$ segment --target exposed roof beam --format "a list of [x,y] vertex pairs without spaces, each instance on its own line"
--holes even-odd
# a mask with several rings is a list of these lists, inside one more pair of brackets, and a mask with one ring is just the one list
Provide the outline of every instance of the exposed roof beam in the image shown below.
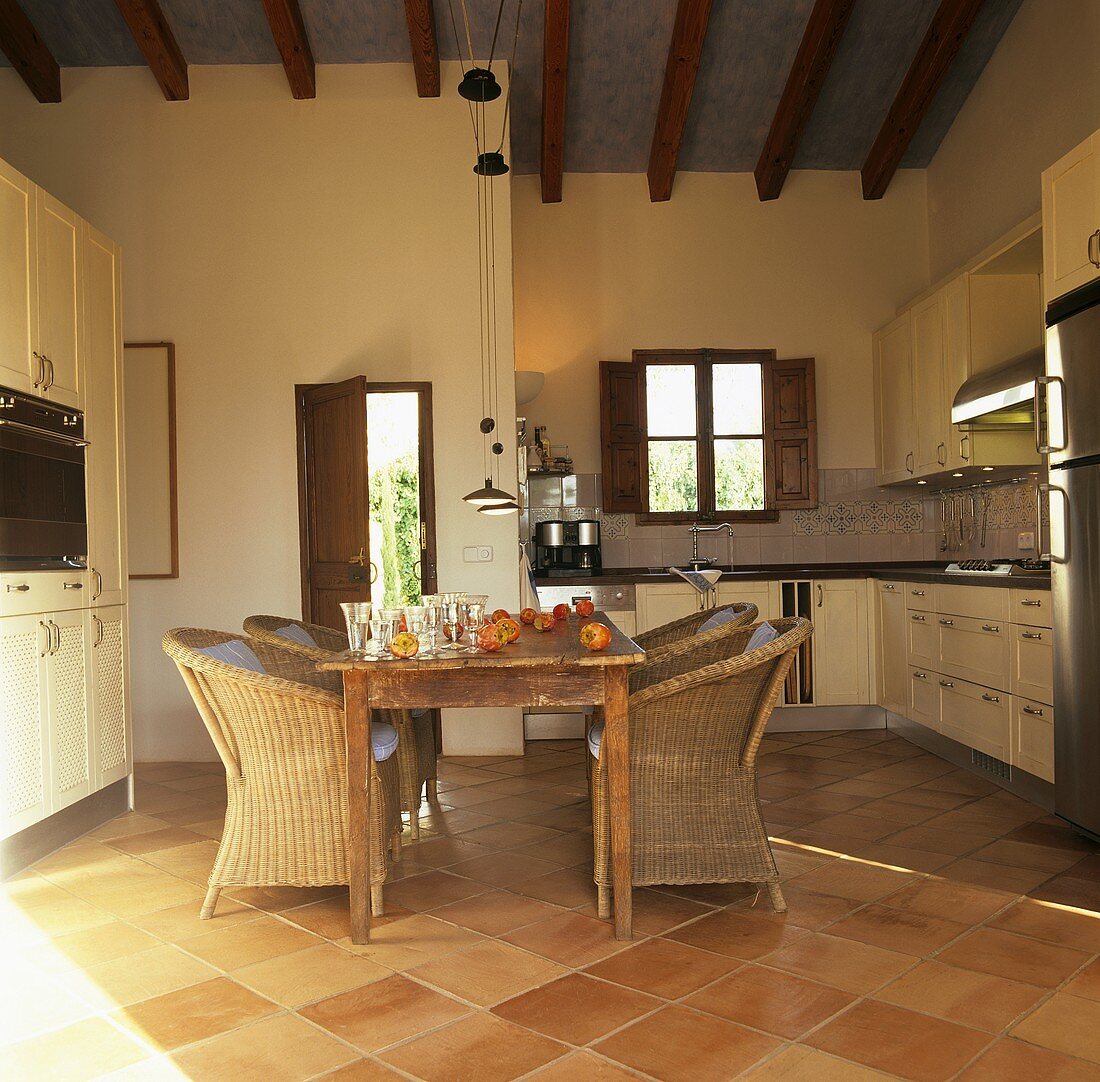
[[856,0],[816,0],[755,170],[755,177],[760,201],[778,198],[795,157],[799,141],[808,123]]
[[263,0],[266,16],[286,73],[293,97],[297,99],[311,99],[316,97],[315,64],[299,5],[298,0]]
[[648,178],[651,201],[662,201],[670,198],[680,147],[689,110],[713,0],[679,0],[668,57],[648,169]]
[[405,0],[405,8],[418,96],[423,97],[440,97],[440,65],[432,0]]
[[57,62],[16,0],[0,0],[0,49],[40,103],[57,103],[61,101],[60,69]]
[[188,100],[189,96],[187,65],[173,34],[156,0],[114,0],[163,92],[168,101]]
[[544,24],[542,116],[541,175],[542,202],[546,203],[561,202],[562,196],[566,107],[567,67],[569,42],[570,0],[546,0]]
[[982,5],[983,0],[942,0],[920,45],[884,122],[861,170],[863,195],[866,200],[882,198],[911,140],[916,133]]

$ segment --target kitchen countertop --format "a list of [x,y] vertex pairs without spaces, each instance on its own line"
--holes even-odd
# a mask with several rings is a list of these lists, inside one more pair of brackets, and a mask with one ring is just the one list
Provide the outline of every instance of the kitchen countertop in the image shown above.
[[[943,571],[944,563],[830,563],[810,565],[796,564],[717,566],[723,573],[720,582],[755,581],[798,578],[829,579],[863,578],[900,579],[911,581],[973,585],[989,587],[1021,587],[1050,590],[1050,572],[1032,572],[1006,576],[958,573],[947,574]],[[557,577],[536,576],[537,586],[605,586],[626,584],[647,585],[687,584],[680,578],[669,573],[667,569],[639,567],[635,568],[607,568],[598,574]]]

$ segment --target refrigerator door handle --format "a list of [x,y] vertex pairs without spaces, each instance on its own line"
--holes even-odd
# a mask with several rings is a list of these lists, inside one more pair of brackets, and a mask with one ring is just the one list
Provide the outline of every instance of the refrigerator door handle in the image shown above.
[[[1042,375],[1036,378],[1034,394],[1035,434],[1035,445],[1037,453],[1044,454],[1065,450],[1068,443],[1065,390],[1064,380],[1060,376]],[[1057,385],[1060,420],[1058,432],[1061,441],[1057,444],[1052,436],[1049,412],[1051,398],[1049,391],[1045,396],[1047,408],[1046,425],[1043,424],[1042,401],[1043,397],[1042,388],[1051,385]],[[1044,427],[1046,431],[1046,440],[1043,439]]]
[[1055,563],[1067,564],[1070,553],[1069,498],[1066,491],[1053,484],[1047,483],[1041,483],[1037,486],[1039,493],[1039,508],[1040,516],[1036,523],[1038,528],[1041,524],[1041,506],[1042,494],[1056,492],[1060,494],[1063,506],[1063,515],[1062,538],[1063,551],[1061,555],[1053,554],[1053,515],[1051,516],[1050,533],[1050,547],[1052,551],[1041,554],[1040,558]]

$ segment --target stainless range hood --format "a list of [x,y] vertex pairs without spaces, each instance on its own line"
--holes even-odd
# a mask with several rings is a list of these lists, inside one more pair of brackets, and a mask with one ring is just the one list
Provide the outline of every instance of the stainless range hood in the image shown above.
[[952,403],[951,418],[953,424],[966,424],[974,428],[995,429],[1012,429],[1034,425],[1034,402],[1036,381],[1044,372],[1045,357],[1043,348],[1039,347],[1020,355],[1002,366],[977,374],[962,384]]

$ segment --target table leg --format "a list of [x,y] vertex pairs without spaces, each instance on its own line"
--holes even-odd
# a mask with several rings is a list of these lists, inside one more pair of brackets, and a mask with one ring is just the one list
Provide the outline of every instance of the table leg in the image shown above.
[[631,814],[628,703],[628,666],[605,666],[604,709],[605,730],[603,739],[609,790],[614,920],[616,940],[632,939],[632,827]]
[[370,759],[371,755],[368,674],[362,670],[345,670],[344,681],[347,753],[346,757],[348,802],[348,850],[351,938],[354,943],[362,944],[370,942],[371,920],[370,887],[370,819],[371,812]]

